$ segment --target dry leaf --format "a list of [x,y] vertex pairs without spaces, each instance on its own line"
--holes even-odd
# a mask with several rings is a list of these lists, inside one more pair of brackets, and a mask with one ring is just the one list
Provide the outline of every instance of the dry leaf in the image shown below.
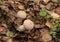
[[60,19],[60,15],[59,15],[56,13],[49,11],[47,11],[53,18]]
[[52,26],[52,22],[51,24],[48,20],[45,25],[49,27],[50,29]]
[[51,41],[52,40],[52,36],[51,38],[50,34],[45,34],[42,36],[42,40],[45,42]]
[[11,38],[6,41],[8,42],[13,42]]
[[54,18],[57,18],[57,20],[60,16],[57,14],[53,12],[52,12],[51,16]]
[[24,9],[24,5],[21,4],[19,5],[18,6],[19,9]]
[[35,24],[34,27],[36,28],[40,28],[40,24]]
[[48,3],[50,1],[48,0],[42,0],[46,3]]

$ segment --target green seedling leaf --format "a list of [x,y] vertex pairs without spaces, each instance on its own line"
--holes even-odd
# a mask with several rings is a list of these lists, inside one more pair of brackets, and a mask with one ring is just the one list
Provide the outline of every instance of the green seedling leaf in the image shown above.
[[47,15],[47,10],[45,9],[43,10],[41,10],[39,14],[41,16],[45,18],[52,18],[52,16],[48,14]]
[[51,18],[53,16],[47,15],[46,18]]
[[53,0],[54,2],[58,2],[58,0]]
[[55,38],[57,33],[53,31],[51,31],[50,34]]
[[9,37],[14,37],[14,33],[11,31],[7,31],[7,34],[5,34]]
[[5,0],[0,0],[0,4],[3,4],[1,3]]
[[47,11],[45,10],[41,10],[39,14],[41,14],[39,15],[45,17],[47,15]]
[[34,1],[31,1],[29,5],[31,6],[35,5]]
[[33,3],[28,4],[30,5],[34,6],[32,5],[36,4],[32,2]]

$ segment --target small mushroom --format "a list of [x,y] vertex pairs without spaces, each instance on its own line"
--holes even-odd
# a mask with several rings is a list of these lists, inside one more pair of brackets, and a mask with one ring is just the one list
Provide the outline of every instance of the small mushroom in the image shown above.
[[23,19],[26,18],[27,15],[25,11],[18,11],[17,13],[17,17],[19,17]]
[[32,30],[34,26],[34,24],[31,20],[27,19],[28,20],[25,20],[23,24],[26,30]]
[[59,7],[55,9],[55,12],[59,14],[60,14],[60,7]]
[[24,31],[25,29],[23,25],[20,26],[16,29],[19,31]]

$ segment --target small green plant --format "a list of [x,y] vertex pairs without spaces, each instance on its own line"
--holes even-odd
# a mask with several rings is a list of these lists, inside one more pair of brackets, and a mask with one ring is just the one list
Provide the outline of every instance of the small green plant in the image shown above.
[[59,26],[60,28],[60,22],[59,24],[60,21],[56,19],[53,19],[53,24],[52,22],[53,26],[51,29],[50,35],[51,34],[55,39],[57,32],[56,31]]
[[0,0],[0,4],[3,4],[1,3],[5,0]]
[[58,0],[53,0],[53,2],[58,2]]
[[31,6],[35,5],[34,1],[31,1],[29,5],[30,6]]
[[30,5],[34,6],[32,5],[36,4],[32,2],[33,3],[28,4]]
[[57,32],[53,31],[52,31],[50,33],[55,39]]
[[5,34],[9,37],[14,37],[14,33],[11,31],[7,31],[7,34]]
[[39,14],[41,16],[45,18],[51,18],[51,15],[47,14],[47,10],[45,9],[44,9],[40,11]]

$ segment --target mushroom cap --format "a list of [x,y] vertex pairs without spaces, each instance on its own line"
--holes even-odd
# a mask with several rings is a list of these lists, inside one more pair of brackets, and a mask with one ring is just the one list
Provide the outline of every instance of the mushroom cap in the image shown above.
[[26,18],[27,15],[25,11],[18,11],[17,13],[17,17],[19,17],[23,19]]
[[27,19],[28,20],[25,20],[23,24],[25,29],[28,30],[32,30],[34,26],[34,24],[31,20]]
[[20,26],[16,29],[19,31],[24,31],[25,29],[23,25]]

